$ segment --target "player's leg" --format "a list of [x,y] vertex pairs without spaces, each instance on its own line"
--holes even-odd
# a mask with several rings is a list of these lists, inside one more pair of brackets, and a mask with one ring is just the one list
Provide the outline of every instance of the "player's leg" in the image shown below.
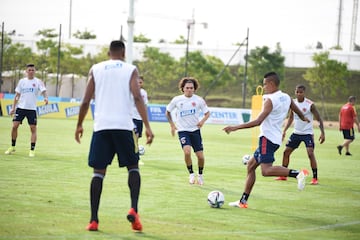
[[200,130],[196,130],[196,131],[190,134],[192,146],[197,157],[198,163],[198,183],[199,185],[203,185],[204,184],[203,177],[203,173],[205,162],[204,154],[203,149],[202,139]]
[[187,169],[189,173],[189,182],[190,184],[194,184],[195,182],[195,175],[193,171],[193,168],[191,156],[192,144],[190,139],[189,132],[181,131],[179,132],[178,133],[179,139],[184,155],[184,159]]
[[12,127],[11,132],[11,147],[8,148],[5,152],[5,154],[11,154],[14,152],[15,152],[16,141],[18,136],[18,129],[22,121],[25,117],[25,116],[22,111],[22,109],[17,108],[14,115]]

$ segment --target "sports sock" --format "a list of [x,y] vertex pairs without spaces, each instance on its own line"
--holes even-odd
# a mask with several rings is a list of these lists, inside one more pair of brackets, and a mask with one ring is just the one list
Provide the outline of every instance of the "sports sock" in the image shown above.
[[290,169],[289,172],[288,176],[291,177],[296,178],[296,177],[299,173],[299,171],[297,170]]
[[12,146],[15,147],[16,145],[16,139],[12,139]]
[[34,150],[35,148],[35,144],[37,143],[31,143],[31,150]]
[[94,221],[98,222],[98,211],[100,202],[101,192],[102,194],[103,181],[104,175],[97,173],[95,173],[92,179],[90,187],[90,195],[91,213],[91,217],[90,222],[96,220]]
[[131,204],[131,208],[135,208],[134,209],[136,213],[138,210],[138,202],[140,190],[141,183],[141,179],[140,175],[139,170],[138,168],[133,168],[128,171],[128,185],[130,190]]
[[193,172],[193,167],[194,166],[191,165],[187,166],[187,168],[190,174],[194,173]]
[[198,172],[200,176],[201,174],[202,176],[203,172],[204,167],[199,167]]
[[248,194],[244,192],[240,200],[241,203],[246,203],[249,197],[249,194]]
[[312,170],[313,174],[313,178],[317,179],[317,168],[313,168]]

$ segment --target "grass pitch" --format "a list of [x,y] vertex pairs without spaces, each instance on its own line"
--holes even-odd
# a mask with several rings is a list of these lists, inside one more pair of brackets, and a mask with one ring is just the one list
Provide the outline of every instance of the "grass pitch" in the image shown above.
[[[153,240],[182,239],[322,239],[360,239],[360,140],[356,139],[351,146],[352,157],[339,156],[336,147],[342,140],[342,136],[337,129],[326,127],[326,143],[316,145],[315,153],[318,161],[319,177],[319,186],[308,185],[303,192],[298,192],[295,178],[284,182],[273,181],[274,177],[262,177],[259,170],[256,184],[249,199],[249,209],[229,208],[228,202],[238,200],[243,191],[246,168],[241,162],[241,157],[245,154],[251,154],[251,130],[241,130],[227,135],[221,130],[224,126],[207,124],[202,129],[206,163],[204,174],[205,185],[201,187],[188,185],[188,175],[178,140],[170,135],[170,126],[166,123],[152,123],[155,139],[151,146],[145,146],[146,152],[142,159],[146,165],[141,166],[142,184],[139,206],[139,211],[144,228],[143,233],[133,233],[126,216],[130,203],[126,169],[119,169],[115,161],[108,169],[108,173],[105,179],[99,214],[100,223],[98,232],[89,232],[85,230],[90,215],[89,198],[89,185],[92,175],[92,169],[87,166],[87,157],[92,128],[92,120],[84,123],[85,133],[80,145],[74,141],[75,120],[39,119],[36,158],[28,158],[30,143],[30,131],[26,122],[20,127],[15,155],[4,155],[5,150],[10,146],[10,138],[11,118],[0,116],[0,239],[149,239]],[[310,169],[305,149],[303,145],[292,154],[290,167],[295,169],[304,168]],[[225,205],[219,209],[212,209],[207,204],[207,194],[213,190],[221,190],[225,196]],[[281,165],[282,145],[276,154],[276,164]],[[196,161],[193,157],[194,169],[198,169]],[[317,129],[315,139],[320,135]]]

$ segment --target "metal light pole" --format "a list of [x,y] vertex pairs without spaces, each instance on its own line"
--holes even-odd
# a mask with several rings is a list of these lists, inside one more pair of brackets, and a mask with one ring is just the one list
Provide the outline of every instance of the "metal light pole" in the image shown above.
[[248,62],[248,54],[249,38],[249,28],[247,29],[246,46],[245,63],[244,79],[243,86],[243,93],[242,91],[243,97],[243,103],[242,107],[245,108],[246,98],[246,94],[247,90],[246,92],[247,82],[247,72],[248,66],[247,68]]
[[[190,36],[191,26],[194,26],[196,23],[194,19],[192,19],[187,21],[187,33],[186,46],[185,63],[185,68],[184,77],[186,77],[188,73],[188,63],[189,45],[189,40]],[[205,29],[208,27],[208,23],[204,22],[202,22],[198,24],[202,24]]]
[[2,28],[1,35],[1,47],[0,52],[1,50],[0,55],[0,93],[1,91],[2,79],[2,75],[3,61],[3,57],[4,41],[4,22],[2,22],[2,26],[1,30]]
[[58,51],[57,65],[57,69],[56,86],[56,97],[58,97],[59,80],[60,70],[60,64],[61,48],[61,25],[60,23],[59,34]]

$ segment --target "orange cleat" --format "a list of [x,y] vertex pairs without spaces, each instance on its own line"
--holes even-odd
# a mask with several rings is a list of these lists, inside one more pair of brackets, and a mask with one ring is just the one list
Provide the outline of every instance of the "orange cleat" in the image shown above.
[[285,176],[280,176],[276,178],[275,179],[275,180],[282,181],[286,181],[287,179],[287,177]]
[[135,212],[134,208],[131,208],[128,213],[127,218],[130,223],[131,221],[132,227],[132,229],[136,231],[142,231],[142,224],[141,224],[139,215]]
[[90,222],[86,228],[88,231],[98,231],[98,222],[97,222],[94,220]]
[[314,178],[311,180],[311,185],[318,185],[318,179]]

